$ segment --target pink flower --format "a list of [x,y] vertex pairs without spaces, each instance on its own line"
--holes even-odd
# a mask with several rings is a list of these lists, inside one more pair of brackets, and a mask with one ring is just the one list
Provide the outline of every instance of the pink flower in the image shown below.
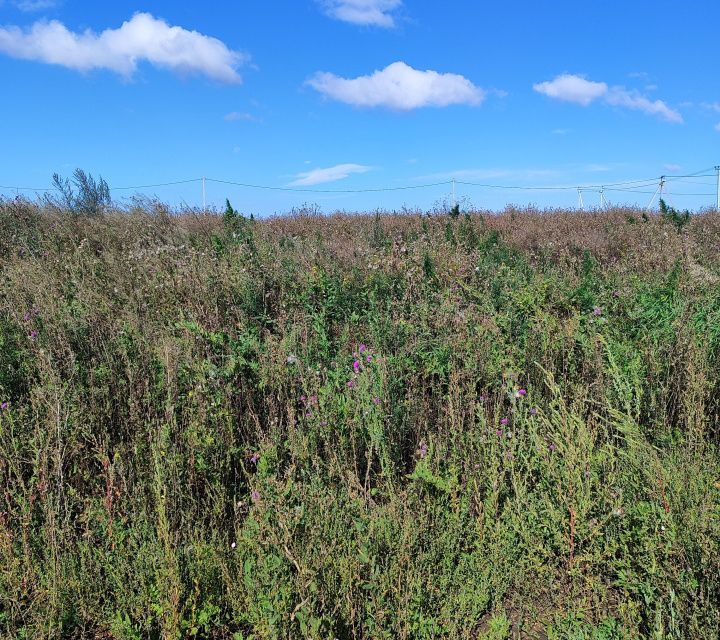
[[356,359],[353,363],[353,368],[356,374],[357,373],[358,373],[360,369],[360,362],[357,360]]
[[9,402],[7,401],[2,401],[4,402],[0,403],[0,410],[7,410],[9,407]]
[[355,381],[353,380],[349,380],[347,383],[347,387],[351,389],[355,387]]
[[366,351],[367,347],[364,343],[361,343],[359,346],[359,351],[360,353],[364,353]]
[[249,459],[251,463],[256,464],[257,464],[258,461],[260,457],[260,454],[258,453],[254,453]]
[[523,388],[522,388],[518,390],[519,397],[520,396],[524,396],[527,394],[527,390]]
[[251,494],[251,498],[253,502],[257,503],[260,499],[260,493],[256,490],[252,490]]
[[555,451],[557,448],[556,444],[554,443],[550,443],[548,448],[551,453]]
[[602,315],[602,309],[597,306],[593,308],[592,314],[596,317],[598,317]]
[[300,401],[303,402],[307,401],[306,400],[306,396],[305,395],[301,395],[300,397]]
[[536,408],[531,408],[530,411],[530,415],[533,416],[537,415],[538,411],[538,409]]
[[377,405],[379,405],[381,401],[381,399],[377,396],[373,398],[373,403]]
[[368,355],[366,358],[366,363],[370,364],[372,361],[372,356]]
[[500,420],[501,425],[505,426],[509,423],[509,419],[507,417],[505,417]]
[[496,431],[496,435],[499,437],[501,437],[503,434],[503,430],[498,428]]

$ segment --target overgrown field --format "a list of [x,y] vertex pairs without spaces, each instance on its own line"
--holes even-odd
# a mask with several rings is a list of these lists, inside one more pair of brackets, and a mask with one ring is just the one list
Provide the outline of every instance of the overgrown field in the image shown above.
[[7,200],[0,205],[0,630],[2,638],[91,639],[438,638],[717,639],[720,629],[720,215],[706,212],[683,224],[625,209],[602,212],[508,210],[498,215],[298,215],[252,222],[237,215],[168,214],[160,207],[83,217]]

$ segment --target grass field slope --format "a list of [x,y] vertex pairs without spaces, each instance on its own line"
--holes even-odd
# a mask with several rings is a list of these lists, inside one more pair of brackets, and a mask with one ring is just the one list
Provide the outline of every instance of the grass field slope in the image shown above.
[[685,218],[621,209],[593,212],[509,208],[499,213],[316,215],[305,210],[267,220],[190,211],[171,214],[159,203],[91,216],[7,199],[0,203],[0,637],[11,639],[347,639],[528,638],[607,640],[632,638],[716,640],[720,630],[720,215],[709,211]]

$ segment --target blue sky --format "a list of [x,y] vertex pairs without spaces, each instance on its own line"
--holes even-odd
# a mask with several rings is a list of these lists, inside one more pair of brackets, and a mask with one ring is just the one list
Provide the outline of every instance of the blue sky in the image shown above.
[[[241,183],[318,190],[352,190],[409,187],[452,180],[506,187],[600,185],[669,174],[684,175],[720,165],[720,82],[715,58],[720,6],[716,1],[492,2],[461,0],[250,0],[225,2],[0,0],[0,75],[3,91],[1,128],[4,152],[0,157],[0,185],[48,187],[52,173],[70,174],[76,166],[104,176],[113,188],[206,177]],[[449,198],[451,185],[383,192],[327,193],[260,190],[208,181],[207,202],[220,207],[226,196],[243,211],[267,214],[314,202],[326,211],[433,206]],[[567,206],[578,203],[577,191],[497,189],[457,184],[457,196],[480,207],[501,208],[507,203]],[[714,178],[706,176],[667,182],[669,197],[677,207],[714,205]],[[192,183],[139,190],[172,203],[200,204],[201,184]],[[608,201],[647,204],[656,186],[638,186],[639,193],[605,190]],[[585,204],[598,204],[600,194],[589,189],[582,194]],[[114,191],[114,197],[123,198],[131,191]]]

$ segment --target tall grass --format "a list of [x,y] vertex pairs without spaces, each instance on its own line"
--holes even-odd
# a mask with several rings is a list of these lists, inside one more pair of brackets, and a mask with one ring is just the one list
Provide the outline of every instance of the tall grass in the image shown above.
[[720,286],[720,216],[704,212],[681,228],[630,209],[596,213],[520,210],[459,216],[383,215],[290,216],[252,222],[238,216],[176,215],[152,206],[86,219],[7,200],[0,207],[0,632],[6,638],[595,638],[717,638],[720,633]]

